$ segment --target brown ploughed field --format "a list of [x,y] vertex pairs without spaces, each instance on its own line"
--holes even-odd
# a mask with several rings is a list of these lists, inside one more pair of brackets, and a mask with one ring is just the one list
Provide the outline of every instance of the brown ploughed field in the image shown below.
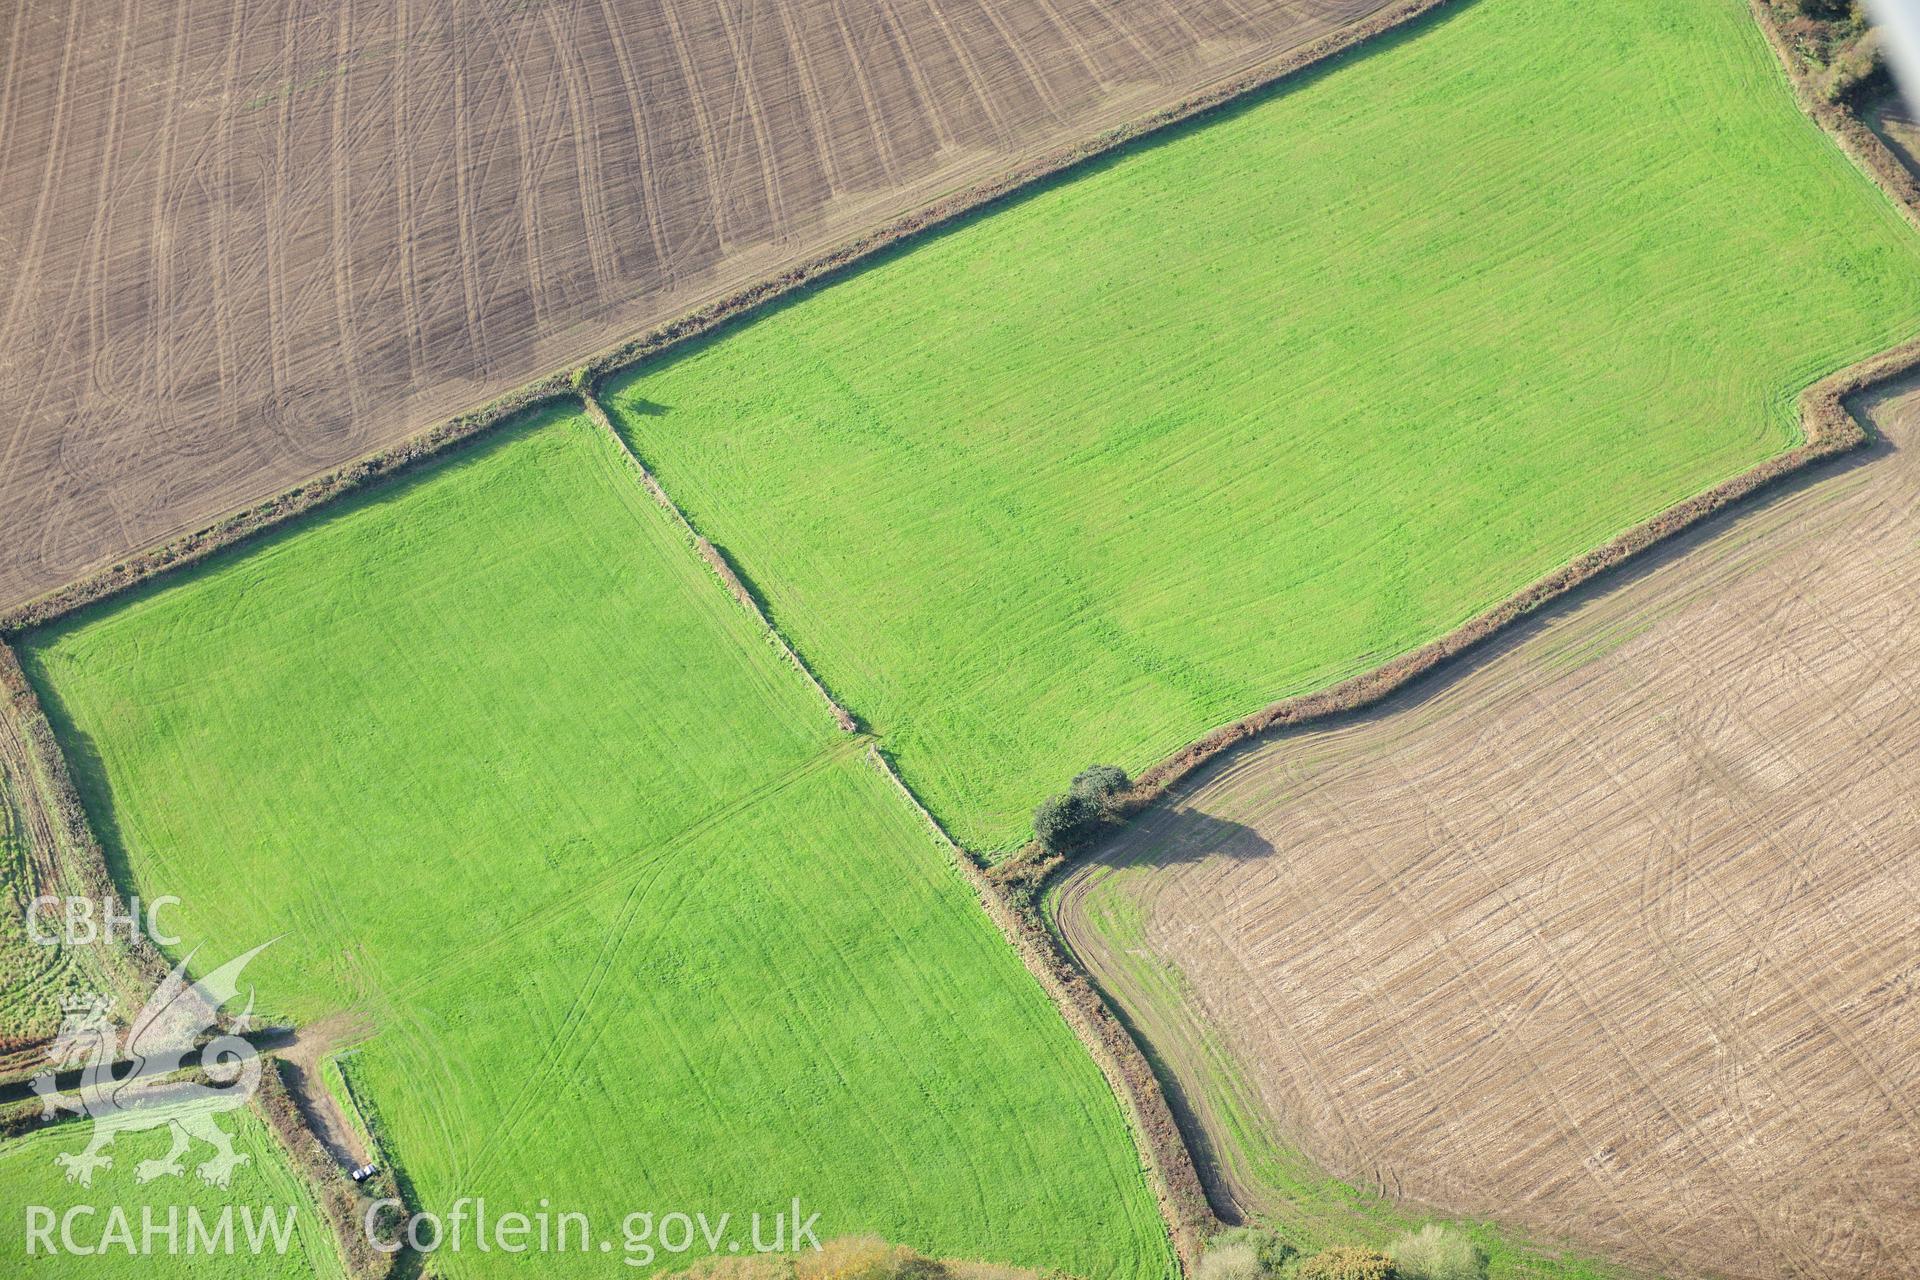
[[[1847,1276],[1913,1274],[1920,1238],[1920,389],[1867,402],[1884,440],[1765,503],[1675,543],[1376,712],[1255,744],[1202,771],[1063,885],[1060,919],[1075,949],[1134,1018],[1190,1099],[1236,1075],[1280,1136],[1343,1177],[1449,1211],[1495,1217],[1672,1273]],[[1201,1156],[1222,1197],[1254,1211],[1275,1193],[1246,1179],[1233,1134],[1201,1104]],[[1100,919],[1137,919],[1136,937],[1096,929]],[[1142,981],[1171,965],[1180,981]]]
[[1053,0],[421,0],[417,3],[18,0],[0,20],[0,393],[0,605],[12,604],[387,443],[1044,150],[1165,106],[1379,9],[1386,0]]

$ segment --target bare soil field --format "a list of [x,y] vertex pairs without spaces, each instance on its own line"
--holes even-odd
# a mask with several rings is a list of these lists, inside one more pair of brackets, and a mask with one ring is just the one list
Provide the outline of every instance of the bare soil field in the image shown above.
[[371,4],[21,0],[0,22],[0,252],[9,280],[0,303],[0,604],[16,602],[384,444],[1046,148],[1148,113],[1380,9],[1386,0],[816,0],[799,6],[763,0],[448,0]]
[[1060,927],[1172,1075],[1210,1191],[1242,1212],[1285,1214],[1243,1116],[1339,1176],[1447,1212],[1490,1216],[1672,1274],[1911,1276],[1920,1240],[1920,670],[1920,387],[1868,398],[1881,441],[1760,506],[1678,539],[1628,574],[1573,599],[1373,713],[1259,742],[1206,767],[1061,885]]

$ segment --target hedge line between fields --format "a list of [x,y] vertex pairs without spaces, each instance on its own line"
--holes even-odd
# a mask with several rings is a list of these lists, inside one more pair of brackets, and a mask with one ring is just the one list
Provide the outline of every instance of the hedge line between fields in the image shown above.
[[868,760],[921,816],[975,892],[981,906],[1061,1012],[1066,1022],[1090,1053],[1124,1107],[1152,1189],[1184,1272],[1191,1275],[1210,1237],[1222,1226],[1209,1205],[1200,1178],[1158,1079],[1140,1047],[1119,1022],[1087,975],[1054,940],[1043,921],[1017,901],[976,857],[953,840],[902,779],[878,746],[869,749]]
[[1150,114],[1038,155],[996,176],[949,195],[596,354],[577,367],[548,374],[395,445],[346,464],[189,533],[1,612],[0,637],[33,628],[125,592],[149,579],[243,541],[369,483],[399,473],[530,410],[591,389],[601,379],[624,371],[681,343],[706,334],[778,298],[832,278],[876,254],[1144,137],[1201,117],[1456,0],[1397,0],[1369,17]]
[[859,733],[858,723],[845,707],[834,698],[765,613],[758,600],[720,550],[697,530],[687,515],[671,497],[614,426],[591,388],[583,386],[579,394],[587,416],[611,438],[616,448],[657,504],[667,511],[701,559],[706,563],[734,599],[752,614],[767,637],[827,705],[839,729],[850,734]]
[[[1802,394],[1801,409],[1806,442],[1664,511],[1526,587],[1513,596],[1426,645],[1325,689],[1287,698],[1211,732],[1141,773],[1129,790],[1112,800],[1110,812],[1124,820],[1151,806],[1198,769],[1230,750],[1272,732],[1295,728],[1372,707],[1498,635],[1514,623],[1586,585],[1711,516],[1816,464],[1864,445],[1870,437],[1844,405],[1847,398],[1920,369],[1920,338],[1831,375]],[[1036,888],[1069,859],[1035,841],[995,868],[995,877],[1007,885]]]

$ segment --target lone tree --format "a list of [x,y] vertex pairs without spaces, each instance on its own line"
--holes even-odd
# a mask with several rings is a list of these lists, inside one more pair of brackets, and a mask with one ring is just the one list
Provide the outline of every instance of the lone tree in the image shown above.
[[1117,766],[1096,763],[1075,776],[1071,784],[1070,793],[1103,808],[1108,807],[1112,798],[1128,789],[1131,784],[1127,773]]
[[1072,848],[1087,836],[1099,815],[1098,807],[1081,795],[1070,793],[1053,796],[1042,802],[1034,811],[1033,820],[1036,836],[1049,851],[1059,852]]
[[1061,852],[1076,846],[1090,836],[1102,817],[1111,811],[1114,799],[1131,786],[1127,773],[1116,766],[1095,764],[1075,776],[1068,792],[1050,797],[1034,810],[1033,822],[1036,835],[1043,846],[1051,852]]

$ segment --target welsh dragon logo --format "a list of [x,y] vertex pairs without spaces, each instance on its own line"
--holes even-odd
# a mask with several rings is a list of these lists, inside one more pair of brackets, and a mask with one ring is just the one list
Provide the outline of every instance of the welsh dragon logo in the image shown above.
[[[234,1150],[231,1135],[218,1124],[217,1116],[245,1105],[259,1082],[260,1065],[256,1050],[243,1036],[251,1026],[252,992],[244,1009],[230,1018],[226,1032],[199,1043],[217,1025],[220,1007],[237,996],[240,974],[265,943],[190,983],[185,974],[193,955],[183,958],[163,980],[122,1037],[111,1021],[107,1001],[96,995],[66,1001],[63,1028],[49,1047],[47,1065],[32,1081],[32,1090],[41,1097],[43,1118],[51,1120],[64,1111],[92,1119],[91,1139],[83,1150],[56,1156],[68,1180],[90,1187],[95,1172],[113,1165],[107,1150],[120,1134],[170,1127],[173,1143],[165,1156],[136,1165],[138,1182],[184,1174],[182,1159],[196,1138],[215,1152],[195,1170],[204,1181],[223,1188],[249,1156]],[[59,1090],[58,1077],[77,1068],[81,1074],[72,1093]],[[198,1066],[206,1078],[167,1079],[168,1075]]]

